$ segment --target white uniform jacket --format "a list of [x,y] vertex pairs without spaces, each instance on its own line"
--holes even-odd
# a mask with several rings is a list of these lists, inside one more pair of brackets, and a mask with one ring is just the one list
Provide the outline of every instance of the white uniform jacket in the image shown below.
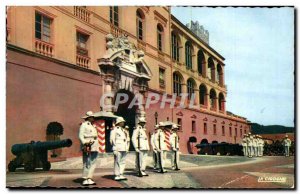
[[[172,133],[170,136],[170,141],[171,149],[174,150],[179,150],[179,138],[177,134],[176,133]],[[177,144],[176,142],[177,140]]]
[[[165,133],[160,129],[159,128],[155,134],[154,139],[154,144],[157,149],[160,150],[166,151],[170,149],[167,148],[167,146],[165,142]],[[160,143],[159,145],[159,141],[160,139]]]
[[97,137],[97,129],[92,125],[90,121],[84,121],[81,125],[79,129],[79,139],[81,143],[81,145],[83,145],[90,142],[90,141],[94,143],[91,146],[91,151],[99,151],[99,143]]
[[[136,129],[133,131],[132,140],[133,145],[135,149],[144,150],[149,150],[149,145],[148,138],[146,133],[146,129],[139,125],[137,125]],[[138,145],[138,137],[139,139],[139,144],[141,145]]]
[[247,138],[247,146],[251,147],[253,144],[252,145],[253,141],[252,143],[253,137],[251,137],[253,136]]
[[291,140],[288,138],[287,138],[283,140],[283,145],[286,146],[291,146]]
[[152,150],[155,150],[156,149],[155,144],[155,134],[154,131],[151,135],[150,139],[150,143]]
[[259,146],[258,145],[258,139],[257,138],[253,138],[252,142],[252,146],[255,147]]
[[247,138],[246,137],[242,139],[242,146],[247,146]]
[[113,151],[128,151],[129,147],[128,145],[128,141],[127,132],[122,127],[118,126],[117,126],[115,127],[114,127],[110,134],[110,142],[113,148]]

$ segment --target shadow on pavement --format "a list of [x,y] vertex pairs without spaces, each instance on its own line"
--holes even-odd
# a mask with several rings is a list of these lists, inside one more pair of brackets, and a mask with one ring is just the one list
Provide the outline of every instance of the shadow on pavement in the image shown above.
[[75,182],[73,183],[81,184],[82,183],[84,179],[82,178],[77,178],[71,181]]

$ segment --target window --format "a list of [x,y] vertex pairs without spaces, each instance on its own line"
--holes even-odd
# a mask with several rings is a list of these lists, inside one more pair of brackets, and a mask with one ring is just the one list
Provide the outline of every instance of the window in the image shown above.
[[242,137],[242,129],[240,129],[240,137]]
[[185,45],[185,54],[186,58],[185,58],[186,60],[185,61],[187,70],[188,69],[192,69],[192,46],[190,42],[188,40]]
[[211,109],[216,109],[216,93],[214,89],[211,89],[210,92],[210,103]]
[[215,73],[214,75],[215,67],[214,62],[212,58],[213,57],[209,57],[208,62],[208,73],[207,74],[208,78],[214,82],[215,80],[215,76],[214,78]]
[[179,130],[182,130],[182,122],[181,118],[177,118],[177,124],[180,125],[179,128]]
[[237,128],[235,128],[235,136],[237,136]]
[[192,121],[192,132],[195,133],[196,131],[196,122],[194,121]]
[[246,130],[244,130],[244,134],[246,134]]
[[233,128],[229,127],[229,133],[231,137],[232,135],[232,129]]
[[119,26],[119,13],[118,6],[110,6],[110,23],[116,26]]
[[159,83],[160,87],[163,87],[164,89],[165,85],[165,69],[161,68],[159,68]]
[[179,63],[179,45],[178,38],[174,32],[172,32],[171,37],[172,41],[171,39],[172,43],[172,59],[178,61]]
[[159,23],[157,26],[157,44],[159,51],[162,51],[163,50],[163,46],[162,41],[163,43],[163,28]]
[[180,75],[176,73],[173,73],[173,91],[178,97],[181,93],[181,81],[182,83],[181,79],[182,80]]
[[214,124],[213,127],[213,134],[216,135],[217,133],[216,124]]
[[193,80],[192,79],[188,79],[187,84],[188,99],[191,99],[192,95],[194,92],[194,85],[195,85]]
[[52,19],[37,12],[35,14],[35,38],[46,42],[50,42],[51,38],[51,27]]
[[222,135],[225,136],[225,128],[226,127],[222,126]]
[[87,45],[89,37],[90,36],[77,31],[76,33],[77,45],[77,54],[84,56],[88,56],[88,52]]
[[200,87],[199,91],[200,93],[199,98],[200,96],[200,104],[202,105],[206,105],[206,100],[207,90],[205,85],[203,84],[201,84]]
[[221,111],[225,111],[224,108],[225,103],[225,99],[223,93],[219,93],[219,97],[218,102],[220,112]]
[[198,73],[202,75],[204,74],[205,62],[205,58],[202,50],[199,50],[197,54],[197,59],[198,69]]
[[204,123],[204,134],[207,134],[207,123]]
[[144,15],[143,13],[139,8],[136,13],[137,19],[137,36],[139,40],[143,40],[143,35],[144,19]]

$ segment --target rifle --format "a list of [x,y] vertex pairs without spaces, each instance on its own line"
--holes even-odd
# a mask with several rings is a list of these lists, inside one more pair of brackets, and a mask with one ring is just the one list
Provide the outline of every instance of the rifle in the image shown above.
[[176,151],[175,152],[175,159],[174,157],[175,161],[174,160],[175,163],[175,169],[176,171],[180,170],[178,167],[178,162],[177,155],[178,151],[177,151],[178,137],[176,133],[174,134],[176,134],[175,141],[175,147]]
[[[138,172],[138,176],[141,177],[143,176],[141,170],[140,157],[141,153],[140,155],[140,150],[137,152],[137,158]],[[140,149],[140,133],[139,129],[137,127],[138,133],[138,149]]]
[[161,137],[160,132],[158,132],[159,134],[158,133],[159,137],[159,149],[158,158],[160,165],[159,163],[160,168],[160,172],[163,173],[164,173],[163,167],[162,164],[162,157],[161,142]]

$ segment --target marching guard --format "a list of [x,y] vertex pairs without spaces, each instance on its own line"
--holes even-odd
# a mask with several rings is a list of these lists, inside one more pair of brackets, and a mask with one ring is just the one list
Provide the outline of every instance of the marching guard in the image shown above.
[[177,130],[179,129],[179,125],[175,124],[173,124],[170,137],[171,151],[171,160],[172,170],[180,170],[178,166],[179,162],[179,138],[177,134]]
[[146,123],[146,121],[144,117],[140,118],[139,118],[137,127],[136,128],[133,132],[132,138],[132,142],[136,152],[136,168],[138,172],[138,176],[140,177],[144,176],[148,176],[145,171],[146,167],[146,160],[149,149],[148,137],[147,137],[145,125]]
[[150,141],[152,150],[153,152],[153,168],[154,170],[158,169],[158,163],[157,150],[155,146],[155,135],[157,131],[157,130],[159,127],[159,125],[155,125],[155,128],[151,135]]
[[118,117],[115,122],[115,126],[111,132],[110,135],[110,142],[113,148],[114,158],[114,172],[115,176],[114,180],[118,181],[122,180],[126,180],[128,179],[124,176],[125,164],[126,166],[125,160],[127,153],[129,149],[128,139],[129,137],[128,132],[123,128],[125,123],[125,121],[122,117]]
[[288,157],[289,155],[289,150],[291,145],[291,141],[288,137],[288,135],[286,135],[283,141],[285,156]]
[[93,112],[92,111],[88,111],[85,116],[81,117],[85,120],[81,125],[79,129],[79,139],[81,143],[81,146],[83,154],[83,174],[82,178],[84,179],[82,183],[85,186],[97,184],[93,181],[92,177],[93,178],[94,171],[96,167],[96,162],[98,155],[99,144],[97,140],[97,129],[91,124],[94,120]]

